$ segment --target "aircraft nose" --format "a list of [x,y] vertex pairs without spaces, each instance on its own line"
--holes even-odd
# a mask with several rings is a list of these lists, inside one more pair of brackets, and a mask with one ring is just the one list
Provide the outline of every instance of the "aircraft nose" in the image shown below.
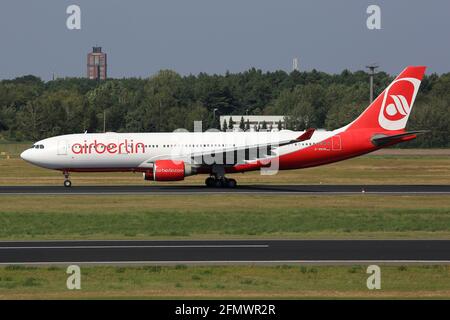
[[20,155],[21,158],[26,161],[31,162],[31,150],[27,149],[28,150],[23,151]]

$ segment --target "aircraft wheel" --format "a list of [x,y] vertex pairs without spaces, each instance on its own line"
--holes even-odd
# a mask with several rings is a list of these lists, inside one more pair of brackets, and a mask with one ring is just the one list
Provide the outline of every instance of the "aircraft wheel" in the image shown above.
[[207,177],[209,178],[205,179],[205,183],[207,187],[211,187],[215,186],[215,179],[212,177]]
[[237,185],[237,181],[234,179],[228,179],[227,183],[227,187],[231,188],[235,188]]
[[64,183],[64,187],[71,187],[71,181],[69,180],[65,180]]

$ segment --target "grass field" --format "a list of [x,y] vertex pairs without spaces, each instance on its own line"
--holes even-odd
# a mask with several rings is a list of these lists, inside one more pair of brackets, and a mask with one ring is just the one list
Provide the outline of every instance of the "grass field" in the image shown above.
[[450,238],[450,197],[434,196],[383,196],[362,194],[349,196],[239,195],[210,195],[206,197],[199,195],[185,195],[89,196],[1,196],[0,219],[0,239],[16,240],[31,239],[167,239],[182,238],[186,239],[263,238]]
[[37,298],[41,299],[82,298],[217,298],[260,298],[265,299],[292,298],[450,298],[450,266],[381,266],[381,290],[368,290],[366,286],[367,277],[366,266],[297,266],[290,265],[278,266],[191,266],[179,265],[171,267],[150,266],[134,267],[81,267],[81,290],[70,291],[66,287],[67,276],[63,267],[32,267],[12,266],[0,268],[0,298],[17,299]]

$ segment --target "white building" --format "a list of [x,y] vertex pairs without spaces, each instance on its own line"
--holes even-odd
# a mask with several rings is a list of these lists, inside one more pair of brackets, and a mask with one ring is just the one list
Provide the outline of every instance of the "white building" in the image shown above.
[[229,128],[230,117],[234,123],[233,128],[234,131],[238,131],[240,126],[241,119],[243,118],[245,123],[249,122],[250,131],[256,131],[257,128],[261,129],[265,121],[267,130],[278,131],[278,125],[281,120],[282,128],[286,127],[285,126],[285,116],[277,115],[221,115],[220,118],[220,129],[223,130],[224,122],[225,120],[227,124],[227,128]]

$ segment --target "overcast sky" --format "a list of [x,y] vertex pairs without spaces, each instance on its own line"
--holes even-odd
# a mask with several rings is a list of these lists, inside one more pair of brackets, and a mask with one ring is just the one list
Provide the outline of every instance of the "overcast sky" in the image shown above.
[[[369,63],[377,62],[383,70],[395,74],[409,64],[428,65],[430,72],[444,73],[450,71],[450,0],[398,0],[392,1],[336,0],[128,0],[0,0],[0,78],[11,78],[32,73],[48,81],[54,72],[58,76],[86,76],[86,55],[94,45],[102,46],[108,57],[109,77],[149,76],[161,69],[172,69],[182,74],[205,72],[210,73],[239,72],[254,67],[266,70],[291,70],[293,57],[299,57],[301,71],[315,69],[338,74],[344,69],[359,70]],[[68,30],[66,26],[66,7],[75,3],[81,7],[81,30]],[[367,6],[374,3],[381,7],[381,30],[369,30],[366,26]]]

